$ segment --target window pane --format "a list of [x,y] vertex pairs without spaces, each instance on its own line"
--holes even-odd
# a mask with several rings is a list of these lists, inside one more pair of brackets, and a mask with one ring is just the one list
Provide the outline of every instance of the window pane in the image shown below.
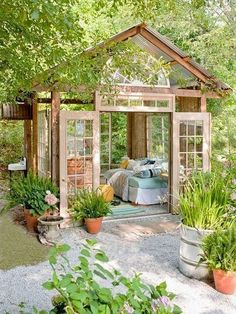
[[187,138],[185,137],[180,137],[179,141],[180,140],[179,146],[180,144],[180,152],[186,152],[187,150]]
[[188,124],[188,136],[192,136],[195,135],[195,121],[189,121]]
[[92,137],[93,135],[93,124],[91,120],[87,120],[86,122],[85,120],[85,137]]
[[86,185],[92,185],[92,163],[93,141],[93,120],[68,120],[67,123],[67,161],[68,194],[73,194],[77,188],[82,188]]
[[180,153],[182,154],[178,155],[180,156],[180,165],[182,165],[185,169],[187,165],[187,154]]
[[180,121],[180,134],[178,135],[182,136],[186,136],[187,134],[187,121]]
[[202,168],[203,168],[203,154],[199,154],[199,152],[196,156],[196,165],[197,169]]
[[192,153],[189,153],[188,156],[188,168],[193,169],[194,167],[194,155],[196,154]]
[[195,138],[193,137],[188,137],[188,152],[194,152],[195,150],[194,143],[195,145]]
[[196,120],[196,135],[201,135],[199,136],[203,135],[203,121],[201,120]]
[[198,152],[202,152],[203,150],[203,138],[201,137],[196,137],[196,151]]

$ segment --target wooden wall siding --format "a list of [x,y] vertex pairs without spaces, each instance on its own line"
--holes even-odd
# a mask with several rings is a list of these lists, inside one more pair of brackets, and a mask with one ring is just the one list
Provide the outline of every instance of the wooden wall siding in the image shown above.
[[38,110],[37,95],[36,93],[32,93],[31,98],[32,109],[33,125],[33,141],[32,145],[33,147],[32,166],[32,170],[37,173],[38,165],[38,125]]
[[24,123],[24,156],[26,157],[26,161],[27,169],[28,170],[32,169],[32,136],[31,125],[31,121],[29,120],[25,120]]
[[128,151],[128,156],[133,159],[136,159],[143,158],[147,156],[147,152],[146,141],[147,141],[146,134],[146,113],[129,113],[128,120]]
[[2,119],[11,120],[31,120],[32,118],[32,107],[30,104],[24,103],[26,104],[3,104],[1,110],[1,117]]
[[52,179],[59,187],[59,126],[60,106],[60,92],[56,91],[52,91],[51,94],[51,173]]
[[179,108],[180,112],[200,112],[201,110],[201,98],[183,97],[179,97]]

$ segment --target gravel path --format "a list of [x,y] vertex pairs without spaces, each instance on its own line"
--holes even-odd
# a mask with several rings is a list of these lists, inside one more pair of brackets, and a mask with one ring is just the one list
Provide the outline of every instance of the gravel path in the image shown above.
[[[126,274],[131,274],[135,271],[143,273],[143,278],[149,282],[155,284],[165,280],[167,282],[169,290],[177,294],[176,303],[181,306],[185,314],[236,314],[236,295],[232,296],[226,296],[219,293],[206,283],[187,278],[179,272],[177,263],[178,257],[179,236],[177,232],[173,233],[138,237],[129,240],[118,235],[106,232],[101,232],[97,237],[102,249],[106,251],[115,267],[120,269]],[[41,284],[50,277],[50,268],[46,261],[35,266],[19,267],[6,271],[0,271],[0,314],[4,314],[6,309],[10,314],[18,313],[16,305],[23,301],[30,305],[34,305],[41,309],[50,309],[50,299],[53,294],[41,288]],[[63,230],[63,241],[71,245],[72,249],[69,253],[70,259],[75,261],[78,254],[78,249],[81,243],[81,239],[90,237],[86,232],[75,228],[71,229]]]

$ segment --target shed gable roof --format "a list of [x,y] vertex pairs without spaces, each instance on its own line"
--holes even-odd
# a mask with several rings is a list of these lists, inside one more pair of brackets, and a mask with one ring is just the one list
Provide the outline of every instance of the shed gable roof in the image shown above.
[[[104,47],[112,42],[121,42],[126,40],[130,38],[138,45],[142,48],[154,53],[158,54],[162,54],[167,61],[172,66],[177,68],[181,66],[185,73],[192,75],[197,78],[201,82],[208,84],[214,84],[216,88],[227,91],[232,89],[228,85],[222,82],[213,76],[204,68],[200,64],[196,62],[183,51],[174,44],[167,38],[143,23],[138,24],[115,35],[109,39],[97,45],[97,47]],[[89,51],[95,49],[93,48],[86,50]]]

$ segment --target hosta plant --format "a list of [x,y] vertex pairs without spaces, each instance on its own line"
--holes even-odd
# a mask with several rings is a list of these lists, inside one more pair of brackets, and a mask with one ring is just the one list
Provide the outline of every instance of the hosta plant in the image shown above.
[[[95,240],[86,240],[81,249],[77,265],[72,265],[64,254],[70,249],[68,245],[60,245],[53,248],[50,253],[49,261],[53,271],[51,279],[43,284],[44,288],[51,290],[55,290],[58,294],[53,299],[54,307],[49,314],[85,314],[89,313],[94,314],[126,314],[130,313],[149,314],[174,314],[182,313],[181,309],[173,303],[174,294],[168,293],[166,283],[164,282],[156,286],[144,283],[141,278],[141,274],[136,274],[131,278],[123,276],[118,270],[103,266],[110,261],[105,253],[97,247]],[[114,290],[121,291],[114,293]]]

